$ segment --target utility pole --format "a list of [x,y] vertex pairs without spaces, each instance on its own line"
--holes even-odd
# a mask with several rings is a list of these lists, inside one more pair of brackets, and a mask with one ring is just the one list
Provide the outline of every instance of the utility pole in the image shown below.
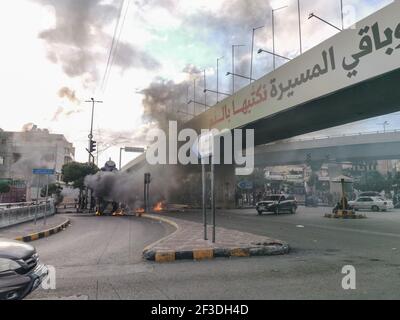
[[91,120],[90,132],[88,136],[89,140],[89,164],[91,163],[91,159],[92,157],[90,149],[92,144],[93,138],[93,128],[94,112],[94,108],[96,103],[103,103],[103,101],[99,101],[94,99],[95,98],[91,98],[91,99],[84,102],[88,103],[92,103],[92,107]]
[[[87,103],[92,103],[91,123],[90,128],[90,132],[88,136],[89,140],[88,145],[88,161],[89,167],[92,162],[94,165],[94,157],[92,153],[93,152],[96,145],[96,143],[93,139],[93,130],[94,112],[94,108],[96,103],[103,103],[103,101],[94,100],[93,96],[90,100],[84,101]],[[86,188],[86,198],[87,196],[86,203],[86,208],[89,208],[89,212],[91,208],[92,196],[91,191],[89,192],[90,188]]]

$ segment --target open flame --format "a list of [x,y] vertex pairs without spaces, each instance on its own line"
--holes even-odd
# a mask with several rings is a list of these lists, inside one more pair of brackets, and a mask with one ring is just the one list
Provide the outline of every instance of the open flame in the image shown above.
[[141,215],[145,213],[145,209],[143,208],[139,208],[135,209],[135,212],[136,216],[140,216],[138,217],[143,216]]
[[165,203],[162,201],[161,201],[157,203],[156,204],[153,208],[154,213],[155,212],[159,212],[164,211],[166,210]]
[[120,208],[116,210],[112,215],[113,216],[124,216],[125,214],[123,209]]

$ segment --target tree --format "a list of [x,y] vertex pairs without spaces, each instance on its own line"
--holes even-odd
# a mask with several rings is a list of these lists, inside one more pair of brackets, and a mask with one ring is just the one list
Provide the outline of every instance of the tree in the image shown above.
[[62,179],[66,184],[72,183],[73,187],[82,191],[84,188],[84,180],[86,176],[96,174],[99,170],[96,165],[92,164],[85,163],[71,162],[63,165],[62,170]]
[[8,182],[4,181],[0,181],[0,193],[6,193],[10,192],[11,188]]
[[364,172],[359,180],[359,181],[354,184],[355,189],[357,189],[363,191],[369,191],[382,192],[380,191],[391,189],[389,178],[388,180],[384,178],[384,176],[377,171],[367,171],[369,172]]
[[83,191],[85,187],[84,182],[85,176],[96,174],[99,170],[97,166],[93,164],[73,162],[63,165],[62,170],[62,180],[67,184],[72,183],[73,188],[79,189],[79,205],[81,209],[85,206],[85,202],[82,196]]
[[[62,202],[63,198],[63,197],[61,194],[63,188],[60,184],[56,183],[52,183],[54,184],[49,184],[48,189],[48,196],[53,196],[55,201],[55,203],[54,203],[56,206]],[[46,187],[43,187],[41,191],[41,196],[44,197],[46,196]]]

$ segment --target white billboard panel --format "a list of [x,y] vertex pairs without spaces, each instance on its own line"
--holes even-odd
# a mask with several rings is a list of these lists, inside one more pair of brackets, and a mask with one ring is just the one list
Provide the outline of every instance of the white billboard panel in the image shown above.
[[354,28],[346,29],[258,80],[229,97],[195,119],[195,125],[196,129],[205,128],[229,129],[238,128],[262,118],[267,117],[350,86],[400,68],[400,1],[391,4],[356,24]]

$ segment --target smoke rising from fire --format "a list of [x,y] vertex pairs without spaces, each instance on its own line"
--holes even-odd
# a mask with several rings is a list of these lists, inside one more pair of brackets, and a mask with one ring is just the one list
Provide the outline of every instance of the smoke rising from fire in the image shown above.
[[184,113],[180,113],[186,111],[187,105],[187,92],[189,83],[185,81],[180,83],[176,83],[173,81],[169,81],[161,79],[158,79],[147,88],[141,91],[144,94],[143,105],[144,110],[143,117],[145,121],[154,121],[158,124],[159,128],[167,131],[168,121],[182,121],[185,117]]
[[80,101],[76,96],[76,92],[67,87],[63,87],[59,90],[58,95],[61,98],[66,98],[71,102],[75,104],[79,104],[80,102]]
[[[64,73],[71,77],[82,77],[85,87],[90,86],[96,83],[99,78],[99,73],[98,66],[106,63],[109,50],[112,40],[111,36],[104,32],[104,27],[109,25],[115,22],[119,14],[119,10],[122,0],[118,1],[87,0],[81,1],[60,0],[56,1],[48,0],[31,0],[46,6],[53,7],[56,21],[55,26],[43,31],[39,34],[39,38],[45,41],[47,48],[47,55],[49,60],[61,66]],[[121,41],[118,45],[118,50],[115,57],[114,64],[124,70],[133,67],[148,69],[153,70],[159,68],[159,63],[150,55],[135,47],[130,44]]]
[[[108,201],[113,201],[127,205],[131,210],[143,207],[143,193],[144,177],[141,172],[125,173],[127,172],[103,172],[101,171],[96,174],[85,177],[85,185],[93,190],[94,197],[100,197]],[[157,166],[148,168],[151,175],[150,194],[150,202],[152,205],[160,201],[169,201],[170,197],[170,193],[177,189],[179,177],[175,169],[169,166],[167,171],[164,167]]]

